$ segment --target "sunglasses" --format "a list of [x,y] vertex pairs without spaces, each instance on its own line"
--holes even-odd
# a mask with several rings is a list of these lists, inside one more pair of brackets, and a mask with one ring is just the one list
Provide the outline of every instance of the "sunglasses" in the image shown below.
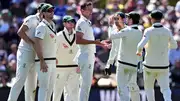
[[69,21],[65,21],[68,23],[74,23],[75,24],[76,23],[75,20],[71,20]]
[[54,8],[50,8],[46,11],[49,13],[50,13],[54,12]]

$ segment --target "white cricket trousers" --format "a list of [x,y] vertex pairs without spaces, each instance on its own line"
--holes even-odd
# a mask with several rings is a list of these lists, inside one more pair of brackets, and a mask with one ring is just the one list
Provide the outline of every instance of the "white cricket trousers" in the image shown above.
[[[149,71],[146,69],[144,69],[143,73],[144,79],[144,86],[148,101],[155,101],[154,90],[154,83],[156,79],[160,87],[160,90],[163,95],[164,101],[172,101],[171,98],[171,91],[169,87],[169,70],[160,71],[153,69],[153,71]],[[143,67],[145,68],[147,67]]]
[[94,53],[81,53],[78,57],[78,65],[80,68],[80,87],[78,101],[88,101],[89,97],[89,95],[91,87],[92,82],[93,74],[94,67],[95,57]]
[[64,101],[78,101],[79,87],[79,74],[76,73],[76,71],[77,67],[58,67],[60,68],[56,68],[56,82],[54,88],[53,97],[53,101],[60,101],[62,94],[62,93],[64,89]]
[[17,100],[22,89],[25,83],[25,101],[34,101],[35,99],[35,94],[37,83],[37,79],[36,70],[34,66],[34,59],[35,55],[34,52],[30,51],[27,51],[18,49],[17,54],[17,63],[16,74],[16,78],[15,82],[11,88],[8,99],[7,101],[17,101]]
[[48,67],[48,70],[49,71],[45,72],[40,71],[40,62],[36,62],[35,65],[37,69],[38,75],[39,84],[38,97],[38,101],[52,101],[50,100],[51,98],[55,82],[56,72],[56,60],[47,60],[45,61]]
[[131,100],[134,101],[140,101],[139,86],[138,88],[137,81],[137,67],[133,67],[128,65],[123,65],[125,64],[118,63],[117,66],[116,74],[117,84],[118,93],[120,97],[121,101],[130,101],[130,96],[128,95],[131,95]]

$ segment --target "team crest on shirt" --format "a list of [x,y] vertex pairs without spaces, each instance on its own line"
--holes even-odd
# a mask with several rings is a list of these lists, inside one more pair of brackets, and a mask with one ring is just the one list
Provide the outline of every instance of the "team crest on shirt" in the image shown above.
[[70,48],[64,43],[63,42],[63,46],[66,50],[66,48]]
[[49,37],[54,38],[54,35],[52,34],[49,35],[51,36]]

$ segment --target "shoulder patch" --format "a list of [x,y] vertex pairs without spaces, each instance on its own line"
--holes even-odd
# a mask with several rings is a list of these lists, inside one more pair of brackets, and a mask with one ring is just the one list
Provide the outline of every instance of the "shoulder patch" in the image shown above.
[[79,25],[77,29],[80,31],[82,30],[80,26]]

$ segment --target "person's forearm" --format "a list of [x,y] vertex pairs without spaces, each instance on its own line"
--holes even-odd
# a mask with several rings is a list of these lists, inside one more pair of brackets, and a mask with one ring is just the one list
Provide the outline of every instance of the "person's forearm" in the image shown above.
[[41,40],[37,39],[35,39],[35,41],[34,48],[38,57],[40,61],[44,61],[44,59],[42,49],[42,44]]
[[89,44],[95,44],[95,41],[91,40],[81,39],[77,39],[76,42],[76,44],[80,44],[84,45]]
[[34,42],[27,36],[25,32],[18,32],[18,36],[23,39],[26,43],[29,43],[34,44]]

